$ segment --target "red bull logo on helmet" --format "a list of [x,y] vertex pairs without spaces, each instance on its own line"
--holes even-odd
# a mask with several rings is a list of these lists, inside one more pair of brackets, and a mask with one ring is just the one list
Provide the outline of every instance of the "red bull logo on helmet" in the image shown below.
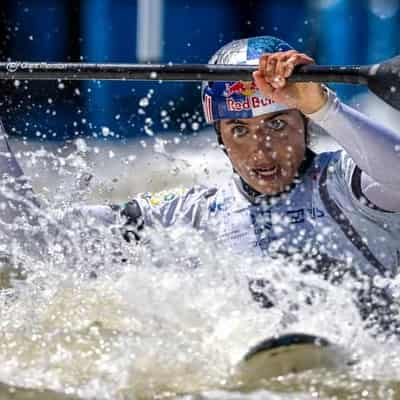
[[245,96],[250,96],[256,92],[257,88],[253,81],[249,82],[243,81],[237,81],[230,85],[227,84],[226,95],[228,97],[232,96],[234,94],[239,94]]
[[251,97],[247,97],[242,101],[236,101],[230,98],[229,97],[226,101],[228,111],[240,111],[252,109],[256,109],[260,107],[264,107],[274,103],[271,99],[265,97],[249,96]]

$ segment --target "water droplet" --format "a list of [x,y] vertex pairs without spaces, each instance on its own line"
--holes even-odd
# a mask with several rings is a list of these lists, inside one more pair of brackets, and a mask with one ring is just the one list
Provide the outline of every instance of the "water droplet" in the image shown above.
[[176,167],[171,168],[170,172],[172,176],[173,175],[177,175],[180,171],[179,168],[175,166]]
[[105,127],[101,127],[101,134],[105,137],[109,136],[111,132],[109,128],[104,126]]
[[78,152],[81,152],[86,153],[88,151],[88,147],[86,141],[84,140],[85,139],[79,138],[75,140],[75,145],[77,149]]
[[154,131],[150,128],[148,126],[144,126],[144,131],[147,135],[152,136],[154,136]]
[[144,108],[148,106],[149,105],[149,101],[148,97],[144,97],[140,99],[139,102],[139,106]]

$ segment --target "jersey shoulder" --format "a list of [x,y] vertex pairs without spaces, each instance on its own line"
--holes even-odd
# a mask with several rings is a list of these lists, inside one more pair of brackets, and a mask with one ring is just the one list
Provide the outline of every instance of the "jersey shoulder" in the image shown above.
[[156,192],[146,192],[142,193],[137,196],[137,200],[147,203],[149,206],[154,207],[161,206],[166,203],[171,201],[179,197],[186,196],[190,189],[183,187],[178,187]]
[[218,189],[197,185],[190,188],[179,187],[154,193],[150,192],[143,193],[135,197],[141,211],[145,225],[152,225],[155,220],[159,221],[162,225],[167,226],[174,224],[178,221],[194,224],[202,214],[204,209],[203,205],[207,204],[207,199],[211,197]]

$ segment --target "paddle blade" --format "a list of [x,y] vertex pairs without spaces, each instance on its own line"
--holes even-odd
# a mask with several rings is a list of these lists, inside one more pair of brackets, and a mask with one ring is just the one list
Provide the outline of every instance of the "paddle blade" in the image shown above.
[[330,369],[348,366],[351,364],[351,358],[338,346],[332,344],[325,339],[317,336],[304,334],[292,333],[273,338],[269,338],[252,347],[237,366],[235,373],[236,379],[246,386],[250,386],[261,380],[274,378],[280,376],[284,376],[289,374],[300,373],[308,370],[325,368]]
[[400,55],[379,64],[376,64],[368,67],[367,80],[368,87],[372,92],[394,108],[400,111]]

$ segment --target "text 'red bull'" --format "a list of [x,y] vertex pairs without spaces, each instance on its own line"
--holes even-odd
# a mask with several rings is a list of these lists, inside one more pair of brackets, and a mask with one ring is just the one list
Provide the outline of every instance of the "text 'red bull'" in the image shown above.
[[246,99],[242,101],[236,101],[232,99],[228,98],[226,101],[227,105],[227,109],[230,111],[240,111],[252,109],[267,106],[275,102],[268,98],[253,96],[249,96],[251,97],[246,97]]

